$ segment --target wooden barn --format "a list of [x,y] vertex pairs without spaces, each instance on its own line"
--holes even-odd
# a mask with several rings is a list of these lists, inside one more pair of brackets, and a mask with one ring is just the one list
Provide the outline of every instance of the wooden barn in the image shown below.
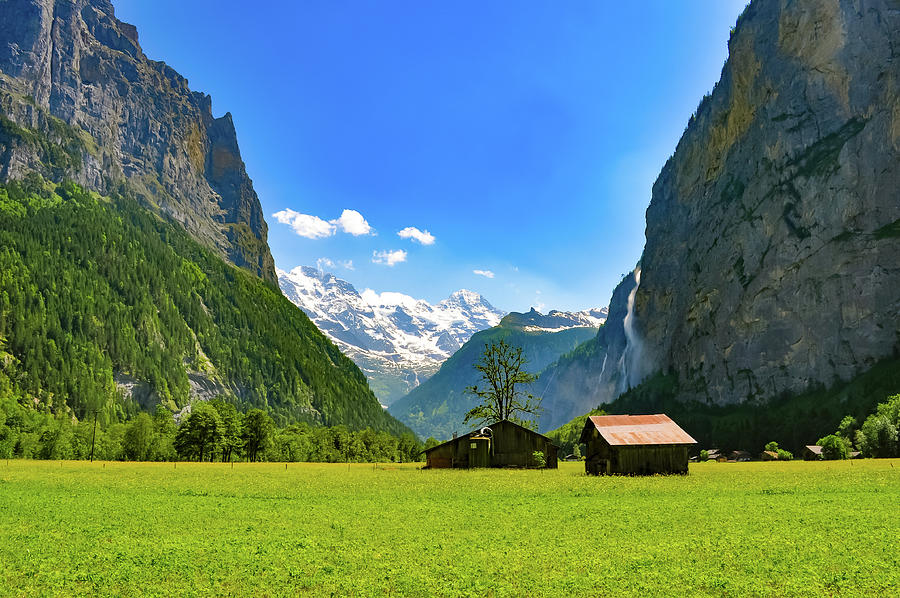
[[549,438],[508,420],[503,420],[448,441],[424,451],[426,456],[426,468],[523,467],[535,467],[534,453],[538,451],[543,453],[547,468],[557,468],[558,448]]
[[657,474],[688,473],[688,449],[697,443],[665,414],[637,415],[590,416],[586,422],[579,442],[587,445],[585,467],[588,474]]
[[818,445],[805,445],[803,453],[803,459],[808,461],[815,460],[822,460],[822,447]]

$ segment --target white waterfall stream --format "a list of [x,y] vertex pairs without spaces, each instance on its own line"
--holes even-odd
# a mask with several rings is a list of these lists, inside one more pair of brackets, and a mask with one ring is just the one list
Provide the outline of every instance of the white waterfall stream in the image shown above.
[[624,331],[626,339],[626,346],[620,360],[620,370],[621,374],[620,387],[620,393],[639,383],[642,376],[643,342],[634,328],[634,304],[637,291],[640,285],[641,269],[639,265],[634,271],[635,285],[629,294],[627,302],[627,312],[623,322]]

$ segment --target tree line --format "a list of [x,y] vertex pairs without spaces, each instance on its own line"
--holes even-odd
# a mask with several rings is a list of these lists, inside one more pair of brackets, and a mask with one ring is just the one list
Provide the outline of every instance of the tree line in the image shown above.
[[852,451],[857,450],[864,456],[885,458],[900,457],[900,394],[889,397],[887,401],[878,404],[874,412],[868,415],[860,426],[856,418],[849,415],[844,417],[835,432],[818,440],[817,444],[822,447],[822,455],[825,460],[848,459]]
[[143,411],[125,423],[97,424],[92,414],[80,421],[67,414],[42,413],[27,409],[8,399],[0,402],[0,458],[20,458],[66,460],[85,460],[92,457],[98,460],[165,461],[187,460],[192,461],[361,462],[417,462],[424,447],[412,433],[396,436],[384,431],[368,429],[353,431],[342,425],[330,427],[309,425],[306,421],[279,428],[270,416],[260,409],[251,409],[243,413],[226,400],[218,398],[207,402],[195,402],[178,424],[172,413],[160,404],[152,415]]

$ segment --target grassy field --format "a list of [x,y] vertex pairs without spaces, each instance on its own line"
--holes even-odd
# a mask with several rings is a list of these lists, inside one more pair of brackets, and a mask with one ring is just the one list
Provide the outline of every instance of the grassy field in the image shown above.
[[900,460],[812,463],[697,464],[685,477],[603,478],[584,477],[581,463],[564,464],[559,471],[421,471],[412,466],[301,464],[148,464],[14,461],[0,462],[0,596],[147,595],[557,596],[749,596],[900,596]]

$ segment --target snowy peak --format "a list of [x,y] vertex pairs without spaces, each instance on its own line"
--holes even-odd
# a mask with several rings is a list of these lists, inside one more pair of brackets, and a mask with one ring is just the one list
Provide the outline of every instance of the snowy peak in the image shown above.
[[504,327],[521,329],[526,331],[541,332],[552,332],[576,328],[598,328],[603,325],[606,320],[608,309],[604,308],[594,308],[577,312],[567,312],[552,310],[545,315],[533,308],[527,313],[512,312],[503,318],[500,325]]
[[435,372],[440,364],[464,344],[474,333],[497,325],[504,314],[496,309],[478,293],[462,289],[435,305],[399,292],[377,292],[368,288],[359,293],[352,284],[329,273],[307,266],[300,266],[288,272],[278,270],[279,285],[285,296],[303,310],[317,326],[339,346],[368,376],[373,390],[383,403],[389,404],[406,393]]

